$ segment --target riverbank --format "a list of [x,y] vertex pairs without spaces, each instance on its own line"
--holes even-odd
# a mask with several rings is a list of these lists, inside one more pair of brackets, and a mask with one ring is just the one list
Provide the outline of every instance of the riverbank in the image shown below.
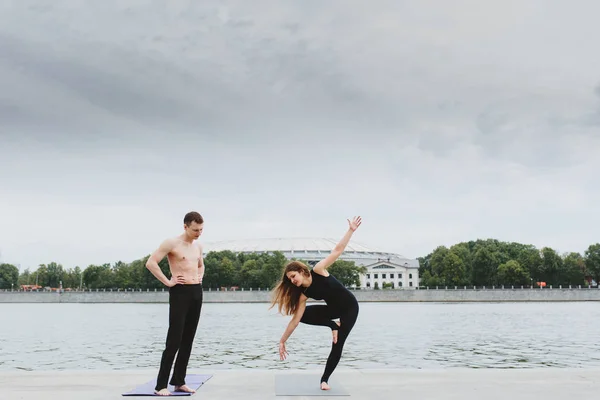
[[[462,289],[434,289],[374,290],[357,290],[353,292],[357,298],[359,302],[554,302],[577,301],[600,301],[600,288],[584,288],[504,289]],[[0,292],[0,303],[168,303],[168,291],[106,291],[97,291],[43,292],[14,292],[8,291]],[[269,303],[271,293],[265,290],[225,291],[204,290],[204,303]]]
[[[464,400],[503,400],[507,399],[518,400],[539,397],[549,400],[568,398],[591,399],[596,397],[600,386],[600,370],[593,369],[478,369],[406,370],[354,370],[338,368],[330,380],[332,388],[338,387],[346,392],[345,398],[356,400],[401,398],[405,400],[430,399],[443,400],[460,398]],[[44,400],[98,400],[123,399],[122,394],[155,377],[156,370],[137,371],[60,371],[32,372],[20,371],[0,372],[0,385],[3,399]],[[277,380],[293,375],[298,381],[313,378],[316,384],[322,370],[291,371],[287,370],[196,370],[190,367],[189,374],[208,374],[212,375],[191,398],[260,400],[269,399],[291,399],[308,398],[313,396],[277,396]],[[299,390],[305,390],[303,385],[298,385]]]

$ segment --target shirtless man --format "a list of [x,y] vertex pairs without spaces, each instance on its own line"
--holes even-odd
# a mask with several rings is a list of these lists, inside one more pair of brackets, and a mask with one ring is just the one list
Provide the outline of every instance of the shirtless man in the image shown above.
[[[171,395],[167,384],[170,371],[177,352],[177,357],[170,383],[176,392],[196,393],[185,384],[185,379],[189,360],[202,306],[203,296],[202,280],[204,275],[204,267],[201,244],[194,245],[194,241],[202,234],[204,222],[202,216],[196,212],[188,212],[184,218],[184,233],[174,238],[166,239],[148,259],[146,266],[153,275],[169,288],[169,327],[166,340],[166,346],[162,356],[154,394],[166,396]],[[167,255],[172,279],[167,278],[162,272],[158,264]]]

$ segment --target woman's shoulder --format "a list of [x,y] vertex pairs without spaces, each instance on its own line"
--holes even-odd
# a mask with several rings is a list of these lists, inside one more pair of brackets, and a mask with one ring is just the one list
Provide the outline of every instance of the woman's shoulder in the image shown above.
[[325,270],[318,270],[313,267],[310,271],[312,276],[316,276],[320,278],[326,278],[330,276],[330,274]]

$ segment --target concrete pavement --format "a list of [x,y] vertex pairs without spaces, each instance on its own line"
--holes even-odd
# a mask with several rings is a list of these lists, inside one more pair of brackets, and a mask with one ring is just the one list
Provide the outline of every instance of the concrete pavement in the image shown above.
[[[221,400],[237,399],[252,400],[275,399],[279,400],[328,399],[381,400],[385,399],[420,400],[428,399],[443,400],[457,399],[464,400],[531,400],[538,396],[547,400],[570,399],[596,399],[600,393],[600,369],[447,369],[425,370],[353,370],[339,368],[329,381],[332,386],[341,384],[350,396],[275,396],[275,377],[279,374],[298,374],[313,375],[317,386],[321,370],[218,370],[190,369],[189,373],[208,374],[214,375],[192,396],[182,398]],[[0,371],[0,399],[13,400],[96,400],[127,399],[120,395],[155,377],[156,370],[115,371]]]

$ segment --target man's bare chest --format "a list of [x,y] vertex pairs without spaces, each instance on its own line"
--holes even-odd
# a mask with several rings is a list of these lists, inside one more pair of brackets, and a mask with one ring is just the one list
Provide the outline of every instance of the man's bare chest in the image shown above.
[[190,262],[191,263],[198,263],[200,256],[200,252],[197,246],[178,246],[172,250],[171,255],[172,260],[177,262],[184,263]]

